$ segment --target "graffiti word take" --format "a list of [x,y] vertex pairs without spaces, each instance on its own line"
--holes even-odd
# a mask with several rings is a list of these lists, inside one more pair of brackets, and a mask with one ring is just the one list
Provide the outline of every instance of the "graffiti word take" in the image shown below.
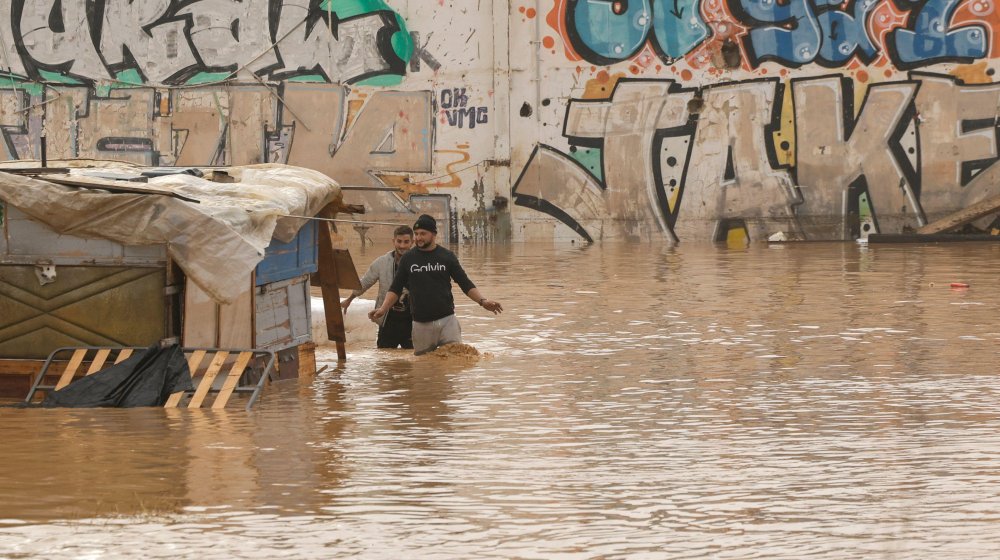
[[[685,88],[671,80],[619,80],[607,100],[570,100],[563,133],[572,147],[569,154],[547,145],[538,145],[514,186],[515,203],[552,215],[585,239],[719,239],[719,232],[738,224],[750,239],[761,240],[782,231],[806,239],[843,239],[858,235],[859,216],[865,216],[867,232],[897,233],[922,226],[960,208],[1000,194],[1000,151],[998,145],[1000,114],[1000,83],[966,85],[952,76],[912,72],[909,80],[870,84],[858,109],[852,83],[837,75],[795,79],[788,86],[775,78],[713,85],[701,89]],[[584,162],[573,156],[584,145],[601,152]],[[782,137],[777,123],[793,122],[793,137]],[[788,164],[778,164],[778,148],[789,155]],[[586,161],[598,161],[601,169],[587,168]],[[791,87],[791,102],[785,102],[785,87]]]
[[[331,82],[350,83],[381,74],[404,74],[405,64],[392,45],[394,35],[409,39],[392,10],[371,11],[342,18],[321,8],[317,0],[209,0],[177,2],[169,0],[0,0],[0,35],[4,47],[3,70],[35,80],[52,80],[54,75],[89,82],[126,77],[130,83],[161,84],[182,84],[200,72],[230,73],[245,70],[277,81],[300,75],[320,76]],[[239,75],[245,81],[252,81],[249,75]]]
[[484,106],[468,106],[469,102],[465,87],[441,90],[439,100],[441,111],[450,126],[461,128],[467,124],[469,129],[475,128],[477,124],[484,124],[488,122],[488,108]]
[[[963,0],[786,0],[723,0],[739,23],[750,29],[744,43],[750,67],[756,67],[766,60],[792,67],[813,63],[828,67],[843,67],[856,57],[864,63],[873,62],[883,49],[898,69],[908,69],[946,62],[965,63],[986,57],[990,51],[990,33],[986,26],[973,23],[956,25],[951,23]],[[576,51],[590,63],[608,65],[634,57],[649,43],[660,57],[668,63],[691,52],[709,38],[709,29],[701,17],[702,0],[568,0],[565,19],[568,38]],[[907,11],[904,23],[885,34],[871,26],[877,9],[887,13],[890,1],[895,9]],[[977,13],[978,3],[969,8],[974,15],[984,16],[990,12]]]

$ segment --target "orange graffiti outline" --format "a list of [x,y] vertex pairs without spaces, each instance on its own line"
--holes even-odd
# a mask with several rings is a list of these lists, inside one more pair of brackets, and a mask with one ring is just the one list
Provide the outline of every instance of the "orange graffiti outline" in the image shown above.
[[456,188],[462,186],[462,180],[453,169],[453,167],[469,161],[471,158],[468,152],[460,150],[435,150],[435,153],[442,154],[461,154],[464,158],[445,165],[445,170],[451,178],[447,183],[441,182],[429,183],[425,186],[436,187],[452,187]]

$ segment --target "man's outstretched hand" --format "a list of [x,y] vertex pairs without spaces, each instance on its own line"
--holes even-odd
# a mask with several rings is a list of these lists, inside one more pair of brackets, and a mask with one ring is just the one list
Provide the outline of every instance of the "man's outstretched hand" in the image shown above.
[[488,300],[483,301],[481,305],[482,307],[495,314],[500,314],[503,310],[502,306],[500,302],[486,299]]

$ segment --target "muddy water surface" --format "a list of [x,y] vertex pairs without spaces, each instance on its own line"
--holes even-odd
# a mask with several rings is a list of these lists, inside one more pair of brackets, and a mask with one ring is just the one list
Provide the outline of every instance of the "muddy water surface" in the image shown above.
[[[810,243],[735,250],[704,245],[462,248],[462,262],[485,294],[502,301],[507,312],[495,318],[463,298],[458,309],[466,340],[485,356],[419,357],[371,348],[375,331],[363,326],[352,331],[348,363],[337,366],[328,347],[319,356],[328,369],[311,379],[272,384],[255,410],[0,410],[0,558],[198,557],[203,558],[510,558],[962,558],[1000,556],[1000,374],[998,370],[1000,246],[985,244],[917,247]],[[362,268],[379,253],[372,251],[355,259]],[[969,289],[950,289],[952,281],[967,282]]]

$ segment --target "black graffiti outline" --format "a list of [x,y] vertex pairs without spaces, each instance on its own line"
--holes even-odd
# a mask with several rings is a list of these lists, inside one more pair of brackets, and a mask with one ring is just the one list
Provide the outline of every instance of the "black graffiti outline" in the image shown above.
[[[597,181],[603,191],[607,190],[606,180],[607,170],[605,163],[604,137],[597,138],[581,137],[570,135],[567,130],[571,105],[580,104],[614,104],[614,98],[618,88],[624,83],[647,83],[656,84],[671,83],[667,95],[697,91],[693,88],[684,88],[676,81],[651,78],[619,78],[605,99],[591,99],[571,100],[566,106],[562,135],[575,145],[600,149],[601,179],[595,176],[581,164],[580,166]],[[664,129],[657,129],[649,147],[654,177],[654,191],[656,195],[658,207],[653,210],[659,213],[667,227],[666,234],[677,242],[677,237],[673,230],[673,226],[676,221],[676,215],[680,208],[680,200],[683,193],[682,182],[678,183],[679,191],[675,212],[670,211],[668,198],[662,180],[662,169],[660,169],[658,153],[662,142],[662,136],[658,138],[662,130],[663,136],[675,135],[677,131],[692,126],[692,118],[690,113],[686,125]],[[693,142],[689,142],[688,156],[685,160],[682,178],[686,178],[687,171]],[[577,163],[575,159],[569,158]]]
[[[781,163],[778,157],[774,139],[775,132],[780,131],[784,95],[786,84],[777,77],[762,77],[742,81],[734,80],[706,86],[703,90],[710,91],[719,87],[742,86],[747,84],[766,83],[772,84],[772,100],[769,121],[763,125],[762,130],[764,149],[770,169],[774,171],[786,171],[791,179],[795,198],[787,200],[789,211],[792,217],[797,233],[805,237],[805,230],[798,221],[796,214],[796,207],[804,203],[803,195],[797,181],[790,172],[793,166]],[[742,218],[738,215],[724,219]],[[736,176],[734,180],[738,183],[740,177]],[[678,199],[678,211],[682,208]],[[728,148],[731,153],[732,145],[728,144]],[[697,117],[700,121],[701,112]],[[747,231],[748,239],[751,232]],[[680,194],[683,195],[683,189]]]
[[[595,64],[609,66],[628,59],[636,55],[648,43],[649,37],[648,31],[640,45],[632,52],[627,54],[623,53],[621,58],[617,59],[608,58],[598,54],[590,48],[578,33],[576,21],[575,6],[578,2],[585,2],[589,0],[568,0],[565,10],[565,27],[572,46],[584,59]],[[617,17],[624,17],[629,1],[635,1],[642,2],[647,0],[620,0],[623,6],[627,6],[622,14],[613,14]],[[611,0],[601,0],[609,4],[613,4]]]
[[595,242],[587,230],[566,212],[551,202],[534,196],[518,193],[517,188],[521,183],[523,178],[531,166],[531,162],[538,156],[540,150],[544,149],[556,153],[571,165],[576,165],[589,175],[594,176],[584,166],[572,158],[566,156],[559,150],[547,144],[537,143],[517,178],[511,193],[516,205],[536,210],[554,218],[574,231],[589,243]]
[[[339,24],[370,17],[377,16],[381,21],[382,25],[376,35],[376,47],[387,66],[385,70],[377,70],[350,77],[346,80],[334,82],[322,69],[321,63],[317,62],[312,68],[291,70],[287,72],[274,72],[272,67],[268,71],[270,80],[282,81],[298,76],[314,74],[322,76],[329,83],[341,83],[350,84],[381,75],[405,75],[407,63],[397,55],[391,43],[392,36],[401,30],[394,11],[382,10],[367,12],[346,18],[340,18],[336,11],[328,12],[320,8],[325,0],[310,0],[310,5],[306,20],[306,37],[310,34],[321,21],[324,26],[329,25],[333,28],[334,38],[339,40],[338,32]],[[280,7],[278,7],[278,17],[271,20],[273,42],[276,32],[276,27],[280,19]],[[285,67],[279,44],[274,51],[281,67]],[[282,0],[270,0],[272,7],[276,4],[281,5]],[[329,14],[329,22],[325,14]]]
[[19,114],[20,123],[16,125],[0,125],[0,131],[8,154],[13,156],[14,160],[22,159],[21,155],[18,151],[14,136],[28,136],[30,129],[30,121],[29,112],[23,110],[31,105],[31,96],[27,91],[18,89],[10,93],[16,96],[19,110],[22,110]]
[[[984,158],[977,160],[963,160],[961,166],[960,186],[965,187],[970,183],[981,173],[1000,160],[1000,115],[993,118],[975,119],[964,119],[958,123],[960,127],[960,133],[965,133],[993,128],[993,137],[994,151],[998,154],[991,158]],[[950,80],[956,86],[974,89],[1000,88],[1000,82],[993,82],[986,84],[970,84],[961,79],[949,74],[937,74],[929,72],[920,72],[915,71],[908,73],[911,79],[919,81],[919,76],[926,76],[932,78]],[[917,121],[916,132],[918,140],[917,154],[919,155],[919,138],[920,130],[919,121]],[[914,116],[916,116],[916,110],[914,106]]]
[[[668,227],[666,234],[679,241],[674,229],[683,207],[682,203],[691,162],[695,136],[701,116],[701,111],[695,113],[689,112],[687,122],[680,126],[657,130],[650,145],[652,164],[658,208],[653,209],[660,213]],[[594,99],[572,99],[566,106],[562,135],[574,145],[600,149],[601,174],[606,176],[604,138],[578,137],[567,133],[570,106],[580,104],[611,104],[618,86],[623,82],[640,83],[655,83],[672,82],[667,95],[694,92],[704,98],[704,92],[723,87],[731,87],[757,83],[768,83],[772,85],[773,97],[769,120],[763,127],[764,149],[770,168],[775,171],[792,169],[791,165],[780,163],[774,141],[774,134],[780,127],[785,84],[778,77],[763,77],[744,81],[735,80],[714,84],[700,88],[685,88],[675,81],[669,80],[642,78],[623,78],[618,80],[606,98]],[[683,137],[689,136],[688,146],[677,187],[678,191],[675,209],[671,212],[658,153],[665,138]],[[597,177],[573,158],[566,157],[593,178],[603,191],[607,189],[605,181]],[[788,202],[792,210],[803,202],[801,191],[796,182],[794,186],[796,198]]]
[[[769,121],[763,125],[764,145],[770,168],[776,171],[790,170],[792,166],[780,162],[774,142],[774,133],[781,128],[782,107],[786,85],[779,77],[759,77],[746,80],[733,80],[712,84],[700,88],[700,92],[710,91],[723,87],[732,87],[760,83],[773,83],[773,98]],[[698,119],[700,120],[701,112],[698,112]]]
[[[675,243],[680,241],[674,230],[681,209],[684,192],[694,146],[694,136],[697,129],[698,117],[700,113],[688,111],[686,124],[674,127],[659,129],[655,132],[650,146],[656,197],[659,205],[659,209],[669,230],[668,234]],[[666,138],[679,138],[687,136],[687,150],[684,156],[680,177],[677,182],[677,197],[674,211],[670,211],[669,196],[663,178],[663,170],[659,153]],[[695,99],[700,99],[701,90],[697,88],[685,88],[675,82],[668,91],[668,95],[689,93],[693,93]]]
[[[200,0],[179,0],[176,4],[172,2],[166,11],[149,24],[142,26],[142,30],[152,38],[150,30],[168,23],[183,22],[183,37],[189,51],[197,63],[181,68],[162,82],[166,84],[181,84],[197,74],[203,68],[208,68],[194,44],[190,33],[195,23],[191,14],[177,14],[179,10]],[[108,64],[106,55],[100,47],[104,29],[104,15],[108,0],[88,0],[87,11],[90,28],[91,40],[102,63],[112,77],[123,71],[134,70],[141,76],[144,85],[150,81],[138,61],[127,45],[121,43],[122,55],[122,63]],[[77,79],[87,79],[82,77],[72,76]],[[235,62],[231,67],[236,68]]]
[[[908,83],[915,85],[914,98],[904,108],[887,142],[892,158],[901,171],[904,179],[911,190],[918,207],[913,209],[916,216],[922,216],[923,212],[919,206],[920,184],[921,176],[919,172],[920,161],[919,136],[915,151],[916,165],[912,164],[902,145],[901,140],[916,115],[915,99],[920,87],[920,81],[911,79],[874,84],[866,88],[864,96],[860,102],[859,110],[855,110],[855,83],[851,78],[840,74],[827,74],[825,75],[794,78],[789,81],[792,94],[792,108],[794,120],[797,104],[795,84],[837,79],[839,83],[842,108],[840,116],[844,133],[842,142],[850,142],[874,88],[881,86],[885,87]],[[799,180],[797,164],[800,159],[799,153],[803,144],[796,139],[795,146],[795,166],[790,168],[795,185],[799,185]],[[866,173],[862,172],[844,188],[849,190],[862,179],[866,192],[868,178]],[[877,222],[878,209],[869,193],[869,202],[873,218]],[[916,127],[916,134],[919,134],[919,127]]]

